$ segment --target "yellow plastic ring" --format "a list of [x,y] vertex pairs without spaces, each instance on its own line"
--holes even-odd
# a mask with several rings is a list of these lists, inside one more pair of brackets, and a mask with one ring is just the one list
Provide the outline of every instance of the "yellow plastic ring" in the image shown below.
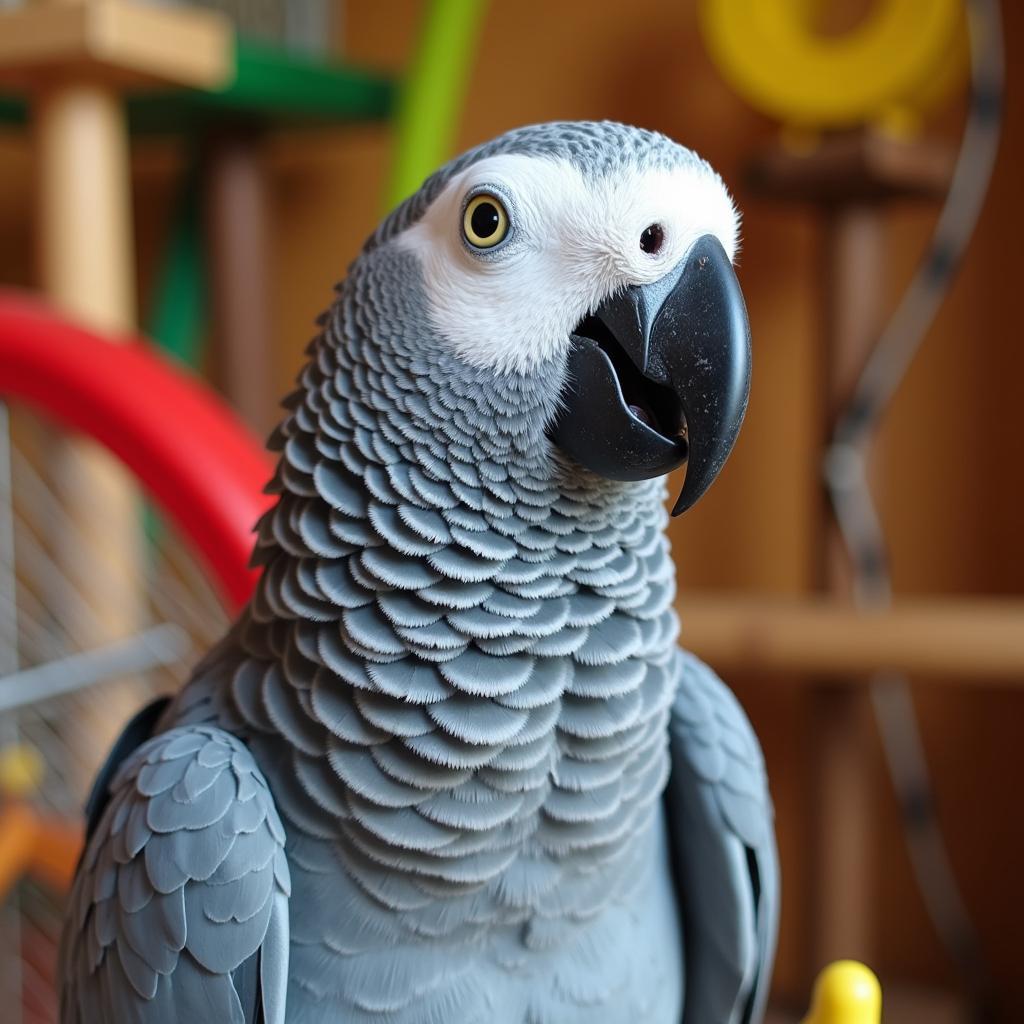
[[726,80],[755,107],[785,122],[812,127],[840,127],[883,117],[893,107],[909,106],[916,110],[937,100],[962,74],[965,64],[962,2],[953,0],[879,0],[856,27],[840,36],[819,36],[807,22],[807,0],[702,0],[699,10],[702,31],[711,54]]

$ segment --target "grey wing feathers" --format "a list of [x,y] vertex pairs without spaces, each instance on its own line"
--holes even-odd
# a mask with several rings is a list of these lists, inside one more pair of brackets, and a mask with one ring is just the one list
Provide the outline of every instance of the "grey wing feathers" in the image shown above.
[[109,802],[89,840],[74,883],[60,952],[61,1024],[160,1024],[184,1021],[277,1024],[283,1023],[287,974],[289,872],[284,850],[284,833],[269,790],[249,751],[238,739],[213,726],[201,725],[171,729],[142,744],[122,765],[111,784]]
[[684,1024],[750,1024],[761,1020],[769,986],[779,913],[779,877],[772,808],[761,750],[751,727],[736,698],[707,666],[689,654],[684,654],[681,682],[671,715],[670,736],[672,771],[666,797],[679,899],[683,918],[686,953],[686,992]]

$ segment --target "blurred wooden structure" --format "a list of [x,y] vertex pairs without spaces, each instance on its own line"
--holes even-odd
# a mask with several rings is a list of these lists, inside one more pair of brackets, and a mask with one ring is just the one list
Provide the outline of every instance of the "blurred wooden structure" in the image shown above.
[[0,14],[0,85],[30,93],[38,173],[38,252],[43,290],[63,309],[99,330],[122,334],[135,328],[135,290],[127,127],[122,94],[126,88],[147,85],[213,85],[228,76],[231,38],[226,21],[209,12],[165,9],[112,0],[38,1]]
[[[392,108],[392,83],[386,78],[265,42],[237,38],[224,15],[189,4],[157,8],[134,0],[40,0],[0,17],[0,86],[28,93],[41,168],[40,245],[42,282],[48,293],[91,324],[122,332],[135,326],[135,295],[130,216],[131,196],[127,174],[128,136],[178,135],[188,138],[199,155],[198,174],[185,176],[185,193],[202,185],[202,200],[184,195],[165,258],[151,333],[176,354],[189,360],[205,333],[205,275],[211,276],[216,343],[213,362],[221,385],[248,423],[261,434],[270,428],[277,395],[270,378],[273,355],[270,298],[269,182],[262,154],[266,133],[274,127],[384,119]],[[0,101],[0,120],[22,120],[26,112],[15,100]],[[187,213],[192,205],[205,207],[205,232],[197,232]],[[90,262],[77,247],[88,242],[100,249]],[[81,167],[92,169],[85,176],[90,202],[82,204]],[[48,102],[56,94],[62,106]]]

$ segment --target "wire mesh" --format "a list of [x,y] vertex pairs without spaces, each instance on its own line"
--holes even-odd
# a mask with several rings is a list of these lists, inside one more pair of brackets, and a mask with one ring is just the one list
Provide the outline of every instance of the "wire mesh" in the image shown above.
[[[78,442],[58,435],[29,412],[0,405],[0,702],[19,678],[34,680],[46,674],[25,671],[46,665],[62,691],[0,713],[0,816],[15,804],[43,817],[79,826],[89,786],[123,720],[157,695],[179,689],[193,660],[224,631],[228,618],[217,596],[180,536],[140,501],[138,525],[142,555],[133,631],[117,649],[132,648],[136,670],[126,675],[113,646],[97,649],[94,641],[99,625],[96,604],[117,567],[97,574],[97,558],[117,557],[113,548],[78,559],[89,539],[82,531],[81,503],[95,500],[67,481],[78,476],[74,462],[85,457]],[[55,966],[65,895],[33,873],[31,859],[0,890],[0,1007],[8,1024],[48,1024],[57,1019]],[[158,635],[179,638],[173,658],[146,639]],[[0,852],[13,844],[0,819]],[[61,446],[61,460],[50,459],[55,444]],[[74,658],[88,651],[91,659]],[[0,862],[0,883],[6,877]]]

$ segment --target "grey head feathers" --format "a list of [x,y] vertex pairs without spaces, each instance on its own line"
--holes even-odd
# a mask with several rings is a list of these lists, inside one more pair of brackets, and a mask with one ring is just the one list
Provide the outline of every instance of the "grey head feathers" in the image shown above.
[[417,221],[450,181],[468,167],[490,157],[502,155],[518,155],[562,160],[577,168],[588,177],[597,178],[629,166],[665,168],[686,164],[708,167],[698,156],[661,133],[609,121],[591,121],[539,123],[515,129],[468,150],[432,174],[415,193],[394,210],[367,241],[364,252],[388,241]]

